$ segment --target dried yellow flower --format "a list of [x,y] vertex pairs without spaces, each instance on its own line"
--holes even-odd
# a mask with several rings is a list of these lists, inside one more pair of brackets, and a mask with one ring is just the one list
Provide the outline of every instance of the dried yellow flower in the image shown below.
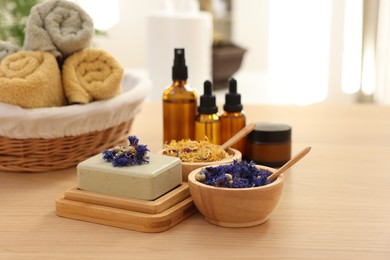
[[188,139],[179,141],[173,140],[169,143],[164,144],[163,153],[165,155],[176,157],[180,158],[183,162],[210,162],[219,161],[231,157],[228,153],[217,145],[210,143],[206,137],[205,140],[197,141]]

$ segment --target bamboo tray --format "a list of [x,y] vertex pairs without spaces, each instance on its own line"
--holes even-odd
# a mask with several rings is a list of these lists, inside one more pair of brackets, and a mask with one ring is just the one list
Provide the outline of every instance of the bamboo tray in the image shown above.
[[188,184],[183,182],[181,185],[164,195],[153,201],[143,201],[84,191],[74,188],[67,190],[64,195],[56,200],[56,212],[59,216],[111,226],[144,232],[161,232],[170,229],[196,212],[196,208],[190,196]]

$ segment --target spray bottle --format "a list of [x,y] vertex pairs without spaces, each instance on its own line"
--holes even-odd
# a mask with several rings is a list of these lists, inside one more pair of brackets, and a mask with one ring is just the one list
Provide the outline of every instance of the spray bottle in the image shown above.
[[196,115],[197,101],[197,92],[187,83],[188,71],[185,60],[185,49],[174,49],[174,64],[172,68],[172,78],[173,82],[172,85],[166,88],[163,94],[163,143],[172,141],[170,140],[194,139],[195,135],[195,125],[194,123]]

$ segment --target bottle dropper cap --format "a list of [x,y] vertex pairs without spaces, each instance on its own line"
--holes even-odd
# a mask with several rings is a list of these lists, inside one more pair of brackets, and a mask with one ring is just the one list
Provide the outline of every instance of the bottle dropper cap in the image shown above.
[[184,48],[175,48],[174,51],[174,64],[172,68],[172,79],[175,80],[187,80],[188,76],[188,72],[185,60],[185,52]]
[[225,103],[223,107],[226,112],[241,112],[243,108],[242,104],[241,103],[241,96],[238,92],[237,94],[237,81],[233,78],[229,80],[229,91],[225,96]]
[[201,97],[200,95],[200,104],[198,107],[198,113],[201,114],[213,114],[218,112],[218,108],[216,105],[216,99],[214,95],[212,95],[212,83],[209,81],[205,81],[204,84],[204,93]]

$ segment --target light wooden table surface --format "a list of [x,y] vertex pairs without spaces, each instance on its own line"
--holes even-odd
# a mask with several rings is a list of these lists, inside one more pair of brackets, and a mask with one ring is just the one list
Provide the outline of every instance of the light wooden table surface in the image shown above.
[[[75,168],[46,173],[28,174],[0,172],[0,259],[140,259],[144,258],[161,259],[244,259],[248,258],[305,259],[390,259],[390,107],[365,105],[315,105],[306,107],[290,106],[245,106],[248,122],[265,121],[276,121],[288,123],[293,127],[293,154],[306,146],[312,146],[312,150],[307,157],[285,173],[286,181],[281,201],[268,222],[258,226],[249,228],[222,228],[207,223],[198,213],[171,229],[161,233],[143,233],[60,217],[55,214],[55,198],[77,182]],[[161,104],[146,104],[134,123],[131,133],[138,136],[141,143],[148,144],[153,153],[161,148],[162,136]]]

